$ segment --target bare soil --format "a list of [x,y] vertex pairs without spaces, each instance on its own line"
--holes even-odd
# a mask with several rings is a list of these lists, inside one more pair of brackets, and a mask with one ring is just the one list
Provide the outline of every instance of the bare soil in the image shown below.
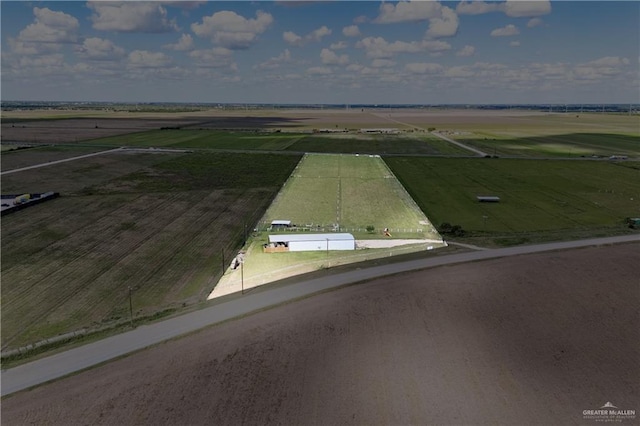
[[524,256],[440,268],[382,278],[274,308],[178,339],[68,378],[2,400],[3,424],[73,425],[248,424],[584,424],[583,410],[597,409],[609,401],[621,409],[639,410],[640,344],[640,291],[637,278],[639,243]]

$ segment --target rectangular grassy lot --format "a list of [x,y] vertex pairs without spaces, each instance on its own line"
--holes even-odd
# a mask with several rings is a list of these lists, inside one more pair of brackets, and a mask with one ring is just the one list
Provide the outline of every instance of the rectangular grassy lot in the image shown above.
[[[570,232],[584,230],[617,232],[624,228],[623,222],[626,217],[640,215],[640,162],[629,162],[546,160],[491,159],[453,159],[391,157],[384,159],[417,203],[436,225],[446,222],[459,225],[473,234],[511,235],[519,233]],[[476,195],[495,195],[501,198],[500,203],[481,203],[476,200]]]
[[228,256],[243,244],[244,224],[257,221],[299,160],[297,155],[261,155],[224,153],[214,154],[138,154],[128,152],[108,155],[2,176],[3,189],[36,191],[46,184],[46,189],[60,192],[62,197],[2,217],[2,350],[15,348],[63,333],[87,327],[98,327],[129,320],[128,289],[132,287],[134,315],[141,317],[201,300],[208,294],[223,271],[222,251]]
[[363,231],[369,224],[379,230],[384,228],[403,229],[415,233],[414,238],[423,238],[430,233],[429,227],[423,223],[428,220],[412,201],[379,156],[352,155],[306,154],[263,218],[263,226],[268,226],[272,220],[290,220],[297,225],[312,227],[316,226],[329,227],[335,223],[349,232]]

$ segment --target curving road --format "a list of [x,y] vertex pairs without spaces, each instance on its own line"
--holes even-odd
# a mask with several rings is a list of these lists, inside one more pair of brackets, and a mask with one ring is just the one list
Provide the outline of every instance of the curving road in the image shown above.
[[10,369],[3,371],[0,376],[1,382],[1,395],[3,396],[68,375],[129,353],[193,331],[259,310],[326,290],[387,275],[444,265],[549,251],[630,242],[640,242],[640,234],[622,236],[486,250],[415,260],[351,271],[340,274],[299,282],[286,286],[253,293],[222,302],[201,310],[149,325],[141,326],[131,331]]

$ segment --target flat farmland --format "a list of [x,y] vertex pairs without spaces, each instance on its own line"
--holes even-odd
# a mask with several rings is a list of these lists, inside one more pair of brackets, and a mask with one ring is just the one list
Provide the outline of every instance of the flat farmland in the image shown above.
[[[257,221],[297,162],[299,156],[263,156],[260,167],[253,166],[246,154],[194,155],[117,153],[3,176],[3,189],[34,191],[50,178],[46,189],[61,192],[60,198],[2,217],[2,350],[18,347],[60,334],[84,328],[98,328],[128,321],[128,290],[131,286],[135,318],[142,318],[203,300],[211,290],[222,273],[222,256],[235,250],[241,245],[244,231],[243,223]],[[87,171],[74,173],[74,169]]]
[[43,144],[50,143],[77,143],[87,140],[117,135],[121,135],[169,126],[181,126],[199,123],[203,119],[197,117],[191,118],[187,117],[161,118],[157,117],[131,118],[125,118],[121,116],[116,118],[111,118],[103,116],[93,117],[58,117],[50,119],[21,120],[17,122],[3,117],[1,128],[3,142]]
[[[613,163],[601,161],[533,160],[499,159],[453,159],[391,157],[384,159],[413,198],[436,225],[446,222],[461,225],[464,229],[481,236],[491,234],[496,238],[524,233],[526,238],[537,238],[531,234],[537,233],[588,231],[597,232],[622,232],[624,218],[640,216],[640,164],[636,162]],[[478,203],[476,195],[495,195],[501,198],[500,203]]]
[[343,134],[318,134],[241,131],[233,131],[181,129],[168,129],[166,130],[155,130],[93,140],[86,143],[104,146],[168,147],[173,148],[196,149],[245,150],[279,151],[284,150],[295,152],[396,154],[447,155],[469,155],[468,151],[446,142],[441,139],[427,133],[392,135],[360,134],[355,133]]
[[377,229],[394,228],[422,229],[423,237],[430,232],[426,224],[428,220],[411,199],[380,158],[374,156],[306,154],[263,218],[263,223],[268,225],[272,220],[285,219],[302,226],[309,225],[329,226],[333,224],[339,224],[341,228],[364,228],[370,224]]
[[305,136],[299,134],[261,133],[250,131],[232,131],[181,129],[167,129],[165,130],[156,130],[100,139],[89,141],[89,143],[99,145],[151,147],[192,148],[238,150],[284,150],[297,140]]
[[11,149],[12,145],[2,144],[3,151],[0,157],[0,167],[3,172],[24,167],[75,157],[105,150],[106,149],[101,147],[81,146],[76,146],[72,147],[64,146],[53,146],[49,145],[43,146],[36,146],[18,149]]
[[467,122],[451,123],[438,127],[459,132],[454,138],[492,154],[537,157],[565,157],[626,155],[632,157],[640,157],[640,118],[636,115],[596,114],[568,114],[551,114],[506,118],[499,122],[488,121],[481,123]]
[[3,424],[110,425],[169,424],[207,425],[270,424],[400,425],[413,424],[517,425],[563,425],[586,424],[582,410],[599,408],[608,400],[622,409],[637,410],[640,345],[637,331],[640,327],[637,257],[640,246],[636,243],[520,256],[442,267],[385,277],[292,302],[198,331],[182,338],[166,342],[69,377],[2,399]]

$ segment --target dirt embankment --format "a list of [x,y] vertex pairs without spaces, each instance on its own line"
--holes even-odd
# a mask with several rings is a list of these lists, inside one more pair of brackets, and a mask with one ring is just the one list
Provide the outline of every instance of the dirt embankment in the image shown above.
[[584,424],[583,410],[597,409],[609,401],[621,409],[639,410],[640,296],[637,279],[638,244],[623,245],[524,256],[439,268],[389,277],[327,293],[217,326],[59,381],[2,400],[3,424],[105,425],[154,424]]

